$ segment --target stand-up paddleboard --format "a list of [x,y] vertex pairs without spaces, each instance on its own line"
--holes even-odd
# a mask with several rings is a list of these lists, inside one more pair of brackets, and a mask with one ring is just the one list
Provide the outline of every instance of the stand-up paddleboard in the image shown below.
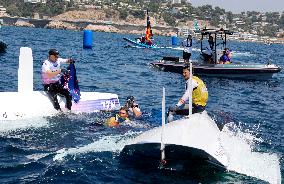
[[[0,92],[0,120],[13,120],[17,119],[30,118],[38,116],[49,116],[58,113],[54,108],[46,93],[43,91],[33,91],[33,64],[32,49],[23,46],[20,50],[19,64],[18,75],[18,92]],[[119,100],[117,94],[108,93],[88,92],[80,92],[79,98],[76,104],[73,97],[72,108],[72,113],[87,113],[96,112],[102,110],[109,110],[118,109],[120,105]],[[63,111],[66,111],[65,104],[65,97],[58,97],[59,103]],[[72,88],[76,90],[76,86]]]

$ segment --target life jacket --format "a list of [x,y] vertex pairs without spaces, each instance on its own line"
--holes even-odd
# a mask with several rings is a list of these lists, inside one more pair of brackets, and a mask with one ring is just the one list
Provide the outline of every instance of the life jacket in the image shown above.
[[192,103],[197,105],[206,106],[206,105],[208,98],[208,91],[203,81],[197,77],[195,76],[191,77],[198,83],[198,86],[197,87],[193,89],[192,96]]
[[120,124],[121,123],[128,121],[129,121],[129,118],[123,118],[118,114],[116,114],[115,119],[116,122]]

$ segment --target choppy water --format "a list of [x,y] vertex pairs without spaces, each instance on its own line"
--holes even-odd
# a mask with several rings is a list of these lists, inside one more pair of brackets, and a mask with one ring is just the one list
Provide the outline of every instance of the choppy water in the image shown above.
[[[57,48],[61,53],[61,57],[72,57],[77,60],[76,67],[81,91],[109,92],[118,94],[122,103],[127,96],[131,95],[135,96],[143,112],[143,117],[139,120],[135,121],[133,126],[124,126],[118,129],[112,129],[99,125],[111,114],[96,113],[92,114],[68,115],[7,122],[0,122],[0,183],[168,183],[259,183],[276,182],[277,169],[280,165],[282,181],[283,183],[284,165],[283,157],[284,149],[284,93],[283,70],[268,81],[234,80],[215,78],[203,78],[209,90],[209,99],[207,109],[209,115],[218,122],[230,122],[224,130],[223,143],[230,155],[232,164],[229,169],[246,173],[241,175],[236,172],[214,173],[205,173],[198,175],[193,175],[171,171],[134,169],[130,166],[121,164],[119,160],[119,152],[128,140],[141,132],[160,125],[161,119],[161,99],[162,87],[166,87],[166,106],[172,105],[176,103],[183,91],[184,82],[181,75],[153,70],[148,63],[167,55],[181,56],[181,51],[166,49],[144,49],[124,48],[125,44],[122,38],[126,36],[135,38],[135,35],[126,35],[110,33],[94,33],[94,48],[90,50],[82,50],[83,33],[63,30],[57,30],[11,27],[5,27],[0,30],[0,37],[9,44],[7,53],[0,55],[0,91],[17,91],[17,71],[20,46],[31,47],[33,51],[34,65],[34,90],[42,90],[40,75],[41,61],[45,59],[50,48]],[[240,43],[234,42],[229,45],[235,52],[234,59],[244,62],[255,62],[266,63],[269,59],[283,68],[284,64],[284,45],[266,45],[254,43]],[[170,45],[170,37],[155,37],[157,44],[162,45]],[[194,52],[192,57],[197,57],[198,53]]]

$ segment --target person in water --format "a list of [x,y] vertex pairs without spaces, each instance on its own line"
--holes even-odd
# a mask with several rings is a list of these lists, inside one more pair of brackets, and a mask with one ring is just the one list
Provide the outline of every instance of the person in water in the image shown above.
[[112,127],[116,127],[123,123],[127,123],[131,121],[129,119],[128,108],[124,106],[123,106],[119,109],[119,113],[114,116],[116,117],[113,117],[109,118],[106,122],[107,126]]
[[223,54],[220,58],[220,59],[219,63],[222,64],[229,64],[233,62],[231,60],[232,56],[232,52],[227,48],[225,48],[223,52]]
[[125,107],[128,109],[129,115],[130,116],[135,116],[133,117],[137,118],[141,117],[142,113],[139,107],[139,105],[135,102],[135,98],[132,96],[128,96],[126,99]]
[[183,58],[185,63],[189,63],[189,60],[191,56],[192,50],[192,36],[189,34],[187,38],[188,39],[185,39],[182,43],[183,49],[184,47],[183,52]]
[[[207,103],[208,97],[208,91],[204,82],[199,78],[193,75],[192,80],[192,113],[200,113],[204,111]],[[175,114],[180,115],[188,115],[189,111],[188,109],[188,105],[185,104],[189,97],[189,86],[188,88],[189,82],[190,72],[190,68],[186,65],[183,69],[183,76],[186,83],[185,87],[185,91],[183,95],[178,102],[175,107],[170,107],[169,110],[169,114],[171,115]]]
[[72,97],[69,92],[67,88],[66,90],[60,82],[61,75],[68,72],[66,69],[61,69],[60,67],[62,63],[70,63],[74,61],[71,59],[67,59],[59,58],[59,52],[55,49],[50,49],[48,59],[44,60],[42,64],[42,80],[44,88],[53,105],[56,110],[61,111],[60,105],[59,105],[57,97],[58,94],[63,95],[66,99],[66,108],[71,111],[72,101]]

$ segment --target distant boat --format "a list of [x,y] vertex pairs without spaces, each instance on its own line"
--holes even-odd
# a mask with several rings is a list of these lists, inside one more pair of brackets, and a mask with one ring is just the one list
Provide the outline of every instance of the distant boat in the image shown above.
[[[277,73],[281,71],[280,67],[274,64],[269,63],[265,64],[242,64],[238,62],[234,62],[229,64],[218,64],[218,59],[217,46],[222,44],[223,49],[226,48],[227,39],[226,39],[228,34],[232,34],[232,32],[228,30],[213,30],[205,29],[201,31],[201,53],[200,55],[201,61],[192,61],[193,65],[193,70],[196,75],[206,76],[213,77],[218,77],[240,79],[259,79],[261,80],[271,78],[273,74]],[[184,61],[178,57],[164,57],[161,60],[150,63],[154,67],[166,72],[182,73],[183,68],[185,65]],[[215,39],[212,51],[213,51],[212,62],[208,63],[205,59],[204,54],[204,37],[208,36],[212,34]],[[217,43],[217,38],[222,38],[221,42]]]
[[148,9],[147,12],[147,19],[146,23],[147,27],[146,28],[145,36],[144,36],[140,38],[136,38],[136,40],[134,40],[127,38],[122,38],[130,44],[130,46],[138,47],[149,48],[156,48],[157,46],[153,44],[152,39],[153,41],[153,35],[151,27],[150,17],[148,13]]
[[7,48],[7,44],[3,41],[0,41],[0,53],[5,53]]

